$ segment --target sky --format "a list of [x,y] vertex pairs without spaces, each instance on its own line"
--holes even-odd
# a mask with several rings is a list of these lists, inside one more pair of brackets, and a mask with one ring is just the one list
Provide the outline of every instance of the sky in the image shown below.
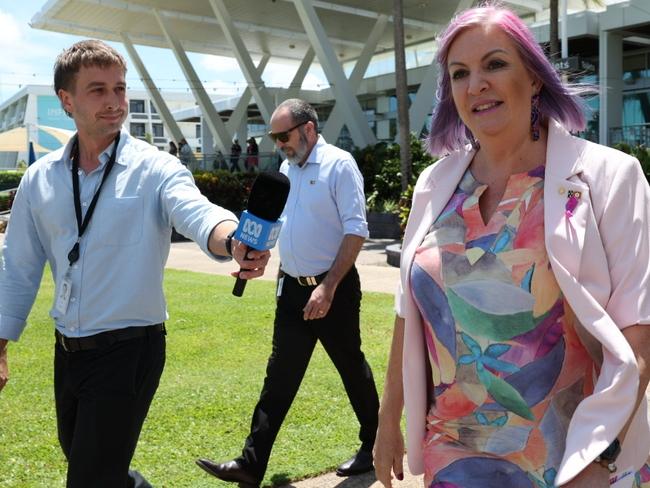
[[[0,103],[11,97],[26,84],[52,85],[52,70],[55,58],[63,50],[82,38],[76,36],[34,29],[29,24],[32,17],[46,4],[47,0],[0,0],[0,67]],[[235,95],[242,92],[246,86],[245,79],[235,59],[187,52],[188,57],[210,95]],[[135,45],[150,74],[162,92],[189,92],[188,84],[171,50]],[[262,76],[266,85],[272,87],[287,86],[298,68],[296,62],[277,60],[271,58]],[[124,47],[119,43],[109,43],[126,57],[129,68],[126,77],[128,88],[145,89]],[[302,85],[306,89],[319,89],[327,86],[325,75],[319,67],[313,66]]]

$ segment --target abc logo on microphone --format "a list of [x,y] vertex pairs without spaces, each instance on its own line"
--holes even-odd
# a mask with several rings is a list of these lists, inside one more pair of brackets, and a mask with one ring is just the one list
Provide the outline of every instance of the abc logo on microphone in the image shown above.
[[234,238],[247,245],[257,250],[267,250],[273,248],[279,236],[282,225],[282,221],[274,222],[270,222],[260,218],[244,210],[241,216],[239,224],[234,236]]

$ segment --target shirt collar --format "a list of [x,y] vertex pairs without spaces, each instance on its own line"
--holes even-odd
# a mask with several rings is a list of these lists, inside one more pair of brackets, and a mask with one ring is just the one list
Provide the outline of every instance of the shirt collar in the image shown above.
[[[304,167],[309,163],[320,164],[322,159],[323,147],[327,144],[323,136],[319,134],[318,138],[316,143],[307,157],[302,167]],[[291,164],[297,167],[299,165],[290,163]]]
[[[68,170],[72,168],[71,154],[73,145],[78,135],[76,132],[75,135],[67,142],[62,158]],[[103,169],[109,160],[115,143],[113,140],[99,155],[99,164],[98,169]],[[121,161],[120,154],[129,133],[122,129],[120,135],[119,147],[116,156],[116,163],[125,164]]]

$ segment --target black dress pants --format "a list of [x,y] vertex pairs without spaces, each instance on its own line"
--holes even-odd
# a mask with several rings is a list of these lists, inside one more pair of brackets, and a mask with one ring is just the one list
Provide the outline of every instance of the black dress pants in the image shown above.
[[302,286],[293,278],[285,276],[281,295],[278,300],[275,317],[272,352],[267,365],[266,376],[260,397],[253,414],[250,433],[246,440],[239,462],[252,474],[261,480],[264,476],[276,436],[298,390],[316,344],[319,340],[340,374],[345,389],[360,425],[359,437],[362,444],[362,449],[371,450],[374,443],[377,428],[379,401],[372,373],[361,349],[359,318],[361,295],[359,278],[356,268],[352,268],[338,286],[329,313],[322,319],[307,321],[303,320],[303,309],[315,287]]
[[85,351],[67,352],[57,343],[55,347],[54,374],[55,396],[59,441],[68,462],[67,488],[142,488],[151,486],[140,474],[129,469],[143,423],[158,385],[165,362],[165,338],[163,330],[148,335],[115,343],[109,346]]

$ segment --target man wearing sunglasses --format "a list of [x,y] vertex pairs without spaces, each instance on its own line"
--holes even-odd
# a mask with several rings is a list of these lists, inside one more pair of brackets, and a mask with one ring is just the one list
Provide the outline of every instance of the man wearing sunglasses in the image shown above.
[[359,318],[361,295],[359,277],[354,263],[365,239],[368,235],[362,177],[354,159],[349,153],[327,143],[318,133],[318,117],[313,107],[300,99],[290,99],[279,105],[272,115],[270,136],[286,158],[279,170],[290,178],[291,188],[283,214],[284,222],[279,241],[281,268],[279,273],[272,353],[268,361],[267,373],[258,403],[254,409],[250,433],[245,442],[241,456],[221,464],[204,459],[196,461],[204,470],[225,481],[237,482],[246,487],[256,487],[263,479],[275,438],[298,390],[316,344],[319,340],[339,372],[354,411],[360,424],[361,449],[336,470],[341,477],[373,470],[371,453],[377,427],[378,398],[371,370],[361,349]]

